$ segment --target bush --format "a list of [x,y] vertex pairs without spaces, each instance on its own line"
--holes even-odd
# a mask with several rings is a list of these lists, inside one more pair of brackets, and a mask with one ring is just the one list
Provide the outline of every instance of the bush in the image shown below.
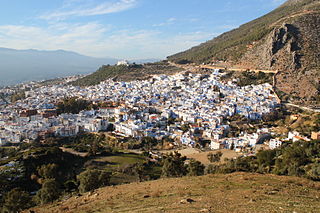
[[80,193],[84,193],[98,188],[101,187],[109,185],[110,181],[110,176],[112,175],[108,172],[95,169],[90,169],[83,172],[77,176],[77,180],[79,181],[79,189]]
[[39,175],[42,177],[46,179],[53,179],[57,177],[58,173],[57,170],[58,172],[58,165],[56,164],[46,164],[48,165],[43,165],[37,169]]
[[9,191],[5,197],[4,206],[3,204],[2,212],[8,213],[15,212],[19,212],[25,209],[29,208],[33,206],[30,195],[26,192],[18,188],[14,188],[16,189],[12,189],[10,192]]
[[36,196],[36,199],[37,203],[41,204],[45,204],[53,201],[59,198],[60,194],[60,189],[59,184],[56,180],[52,179],[48,179],[43,183],[42,187],[38,192]]
[[78,114],[79,112],[83,110],[87,110],[92,109],[93,106],[91,102],[88,101],[83,99],[78,99],[77,97],[73,97],[71,98],[66,98],[57,104],[57,111],[59,114],[66,113]]
[[311,164],[307,166],[306,171],[306,177],[313,180],[318,181],[320,180],[320,163],[318,162]]
[[168,154],[164,157],[162,171],[162,177],[180,177],[186,175],[187,172],[185,164],[186,157],[182,157],[180,153],[176,152]]
[[268,173],[270,172],[272,168],[275,163],[276,154],[276,150],[264,150],[266,151],[261,151],[257,153],[257,161],[259,165],[259,168],[260,172],[264,173]]
[[212,153],[210,153],[207,155],[208,159],[211,163],[215,162],[219,162],[221,159],[222,155],[223,155],[221,151],[218,151],[218,152],[214,154]]
[[205,167],[202,163],[193,159],[191,159],[188,165],[187,169],[188,173],[186,173],[190,176],[197,176],[204,175],[204,171]]
[[230,173],[240,171],[245,172],[249,172],[272,173],[279,175],[287,175],[292,176],[305,177],[314,180],[320,180],[320,168],[319,164],[320,154],[320,141],[315,140],[309,142],[299,141],[292,144],[283,145],[281,148],[273,150],[267,150],[258,152],[256,156],[240,157],[236,159],[232,159],[227,161],[223,164],[218,166],[209,165],[207,169],[207,173]]
[[206,174],[215,174],[220,172],[219,167],[219,165],[211,164],[210,163],[206,169]]

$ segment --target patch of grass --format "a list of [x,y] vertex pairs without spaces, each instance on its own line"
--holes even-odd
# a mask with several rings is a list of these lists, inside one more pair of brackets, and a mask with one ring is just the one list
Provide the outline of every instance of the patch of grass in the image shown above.
[[145,161],[145,157],[134,153],[115,153],[109,156],[101,157],[94,158],[95,161],[100,162],[108,162],[111,163],[106,166],[109,168],[117,168],[126,166]]

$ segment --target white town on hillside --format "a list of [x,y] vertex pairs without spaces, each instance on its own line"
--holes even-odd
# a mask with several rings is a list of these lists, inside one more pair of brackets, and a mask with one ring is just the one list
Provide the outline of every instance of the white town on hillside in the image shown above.
[[[238,114],[253,120],[259,120],[264,115],[273,111],[278,105],[277,98],[270,83],[240,87],[230,81],[224,83],[220,79],[224,74],[215,69],[211,74],[196,74],[188,72],[183,72],[173,75],[159,75],[143,81],[119,82],[108,80],[97,85],[84,88],[67,84],[70,79],[66,79],[65,82],[49,86],[33,87],[27,84],[19,86],[32,88],[25,92],[26,98],[13,103],[0,102],[0,146],[9,143],[24,143],[47,135],[62,136],[60,137],[74,136],[81,132],[96,132],[108,130],[109,125],[113,125],[114,133],[121,136],[138,138],[148,136],[158,138],[169,137],[173,139],[177,145],[195,146],[198,138],[208,140],[210,149],[234,148],[239,151],[249,148],[255,147],[264,136],[273,134],[269,129],[259,129],[254,135],[243,132],[236,138],[226,137],[230,127],[225,118]],[[78,114],[56,114],[56,103],[66,97],[77,97],[88,100],[94,103],[101,102],[118,103],[117,105],[88,111],[82,111]],[[268,143],[269,148],[273,149],[281,145],[282,141],[272,138]],[[0,95],[12,92],[9,88],[0,90]],[[183,132],[180,127],[188,124],[188,130]],[[291,134],[292,138],[300,134]]]

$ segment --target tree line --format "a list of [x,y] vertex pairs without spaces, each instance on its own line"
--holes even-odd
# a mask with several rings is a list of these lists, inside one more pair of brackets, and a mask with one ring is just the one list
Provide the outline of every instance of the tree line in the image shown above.
[[[6,195],[2,197],[2,212],[16,212],[34,205],[40,205],[52,202],[64,195],[78,193],[82,194],[111,184],[110,180],[113,175],[110,171],[104,169],[84,167],[85,159],[66,153],[55,147],[39,147],[24,153],[20,172],[12,174],[14,176],[7,176],[1,173],[0,177],[1,193]],[[213,154],[209,153],[208,158],[211,164],[206,167],[200,162],[193,159],[188,159],[177,152],[174,152],[164,155],[155,162],[150,160],[153,158],[149,155],[148,149],[144,149],[145,161],[132,164],[122,170],[123,173],[135,175],[139,181],[144,181],[161,178],[166,178],[188,176],[197,176],[207,174],[243,172],[283,175],[303,177],[316,181],[320,181],[320,141],[300,142],[288,143],[277,149],[271,150],[261,150],[255,156],[241,157],[234,159],[226,159],[221,163],[222,152],[218,152]],[[23,177],[24,178],[12,180],[14,182],[4,183],[9,177]],[[153,142],[146,138],[144,143],[150,146]],[[30,191],[37,191],[36,195],[31,196]]]

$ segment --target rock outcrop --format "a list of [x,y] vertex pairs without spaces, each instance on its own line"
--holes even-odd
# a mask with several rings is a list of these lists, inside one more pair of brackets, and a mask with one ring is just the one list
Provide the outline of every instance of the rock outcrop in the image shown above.
[[221,61],[232,66],[247,69],[276,70],[280,71],[275,78],[275,85],[280,96],[283,100],[303,104],[307,104],[320,105],[320,26],[320,0],[289,0],[277,9],[262,17],[243,25],[212,40],[184,52],[168,57],[169,60],[175,61],[184,59],[198,63],[205,63]]

